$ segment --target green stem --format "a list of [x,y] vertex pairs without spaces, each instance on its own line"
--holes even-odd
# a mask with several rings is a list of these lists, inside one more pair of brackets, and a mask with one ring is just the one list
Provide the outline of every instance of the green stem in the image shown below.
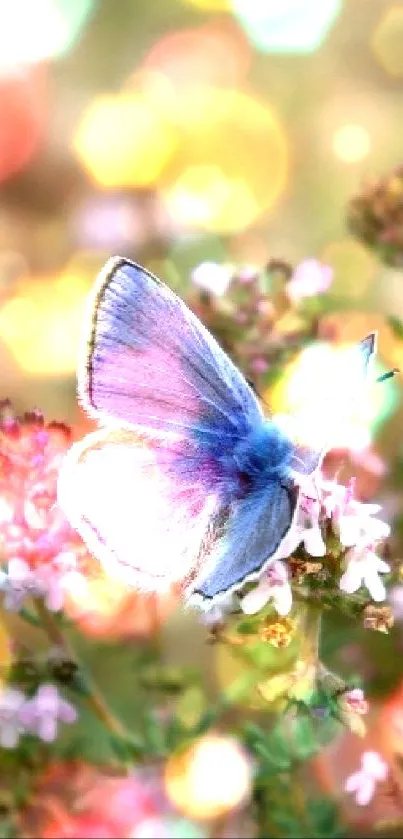
[[122,723],[114,714],[110,709],[98,688],[86,672],[77,657],[69,641],[60,627],[54,615],[47,609],[42,600],[38,598],[34,600],[40,624],[46,632],[52,644],[61,649],[69,660],[77,664],[78,670],[83,679],[85,689],[84,696],[87,705],[94,714],[114,736],[126,741],[130,741],[131,737]]

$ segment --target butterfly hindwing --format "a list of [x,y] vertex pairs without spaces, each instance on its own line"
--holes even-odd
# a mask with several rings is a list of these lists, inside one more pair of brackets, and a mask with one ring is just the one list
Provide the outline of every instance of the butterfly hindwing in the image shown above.
[[213,602],[231,591],[235,591],[246,582],[257,578],[268,562],[273,561],[292,525],[298,502],[298,489],[292,485],[283,484],[278,481],[273,481],[256,497],[249,497],[236,506],[228,520],[223,537],[217,542],[209,559],[212,567],[204,576],[200,575],[191,598],[194,602]]

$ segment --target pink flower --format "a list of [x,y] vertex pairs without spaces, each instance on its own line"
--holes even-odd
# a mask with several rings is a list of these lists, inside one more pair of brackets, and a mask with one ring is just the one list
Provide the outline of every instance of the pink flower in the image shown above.
[[297,303],[306,297],[314,296],[327,291],[331,284],[333,279],[333,271],[331,267],[323,264],[315,259],[309,259],[302,262],[298,265],[286,286],[286,292],[288,296],[293,303]]
[[363,690],[359,688],[355,688],[345,692],[342,697],[342,704],[350,711],[360,714],[364,714],[368,713],[369,708],[369,704],[365,697]]
[[375,791],[377,782],[385,780],[388,774],[388,765],[377,752],[371,751],[367,751],[363,753],[361,761],[361,769],[348,777],[344,788],[346,792],[355,794],[356,803],[360,806],[366,806],[372,799]]
[[47,606],[55,611],[62,607],[65,577],[72,573],[79,574],[78,562],[87,557],[87,552],[78,534],[72,529],[57,504],[57,482],[60,465],[70,443],[70,429],[61,423],[51,423],[45,427],[43,416],[37,411],[26,415],[20,420],[15,415],[8,400],[0,402],[0,548],[3,561],[8,564],[7,574],[4,570],[0,573],[0,589],[4,591],[6,608],[19,610],[26,595],[45,596]]
[[27,730],[34,733],[46,742],[50,742],[54,741],[57,735],[57,723],[62,722],[70,724],[75,722],[77,718],[77,713],[74,707],[60,696],[56,687],[51,684],[43,684],[38,689],[36,696],[31,699],[27,700],[20,710],[20,719]]
[[273,599],[273,604],[278,614],[284,616],[290,612],[292,605],[292,591],[288,579],[288,573],[287,568],[284,562],[277,560],[266,571],[255,588],[243,597],[241,604],[241,608],[245,614],[254,614],[262,609],[271,598]]
[[25,695],[20,691],[10,687],[4,687],[0,693],[0,745],[4,748],[10,749],[17,746],[20,736],[25,729],[20,717],[20,712],[25,702]]

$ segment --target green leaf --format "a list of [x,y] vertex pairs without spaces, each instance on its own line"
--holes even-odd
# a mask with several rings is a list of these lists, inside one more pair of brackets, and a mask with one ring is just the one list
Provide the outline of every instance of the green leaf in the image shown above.
[[334,802],[326,798],[316,798],[309,801],[308,806],[309,819],[315,836],[320,837],[337,837],[342,835],[343,831],[339,818],[339,812],[337,807]]
[[301,715],[289,721],[290,730],[295,756],[300,759],[305,760],[312,756],[318,750],[319,744],[316,736],[311,718],[307,716]]
[[389,315],[387,318],[387,322],[391,329],[395,337],[400,340],[403,340],[403,322],[397,317],[393,315]]

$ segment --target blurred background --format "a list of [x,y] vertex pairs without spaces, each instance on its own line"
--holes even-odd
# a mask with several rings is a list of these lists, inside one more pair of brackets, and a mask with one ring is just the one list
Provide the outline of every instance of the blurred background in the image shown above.
[[[48,417],[80,422],[75,395],[75,369],[84,298],[99,268],[111,253],[120,253],[143,263],[180,291],[196,264],[208,260],[260,267],[275,257],[295,263],[311,255],[334,267],[333,295],[340,309],[361,310],[360,319],[350,311],[352,338],[377,325],[380,312],[400,312],[403,296],[400,271],[383,268],[362,244],[346,233],[346,204],[370,175],[375,177],[399,164],[402,155],[403,81],[403,4],[375,0],[103,0],[0,0],[0,362],[3,396],[11,396],[18,409],[39,405]],[[385,346],[388,363],[396,363],[401,352],[390,340]]]
[[[186,297],[194,269],[203,261],[263,270],[270,260],[284,260],[293,265],[311,257],[333,268],[333,281],[323,314],[324,336],[357,341],[374,328],[380,330],[380,373],[394,366],[403,368],[403,269],[388,266],[347,229],[347,207],[369,182],[393,171],[403,161],[403,4],[387,0],[0,0],[0,399],[10,397],[18,413],[38,406],[48,418],[72,423],[78,437],[90,426],[76,403],[76,369],[85,298],[100,267],[116,252],[142,263]],[[207,688],[227,685],[233,675],[229,663],[205,643],[206,631],[192,614],[175,613],[176,602],[132,595],[102,578],[80,599],[77,592],[65,609],[83,634],[76,645],[117,709],[134,726],[144,702],[140,680],[148,697],[154,681],[144,649],[122,645],[122,639],[154,639],[162,623],[165,635],[154,643],[168,665],[200,663]],[[396,752],[403,755],[403,695],[401,684],[403,586],[397,586],[395,610],[399,625],[390,636],[337,623],[327,654],[343,673],[359,672],[374,695],[391,697],[384,726]],[[399,378],[377,388],[369,434],[352,464],[363,499],[381,495],[385,518],[400,521],[395,552],[400,557],[403,543],[403,469],[401,385]],[[83,710],[79,730],[83,757],[96,760],[104,754]],[[305,395],[315,391],[315,357],[311,355],[308,374],[303,366],[299,379]],[[343,778],[359,757],[349,743],[340,762]],[[277,409],[287,405],[287,377],[274,398]],[[28,648],[40,643],[29,626],[24,639]],[[331,792],[343,782],[332,777],[327,782]],[[381,489],[384,475],[392,476],[387,490]],[[340,448],[355,449],[349,441],[341,440]],[[98,640],[112,645],[108,656]],[[325,354],[317,363],[328,365],[330,356]]]

